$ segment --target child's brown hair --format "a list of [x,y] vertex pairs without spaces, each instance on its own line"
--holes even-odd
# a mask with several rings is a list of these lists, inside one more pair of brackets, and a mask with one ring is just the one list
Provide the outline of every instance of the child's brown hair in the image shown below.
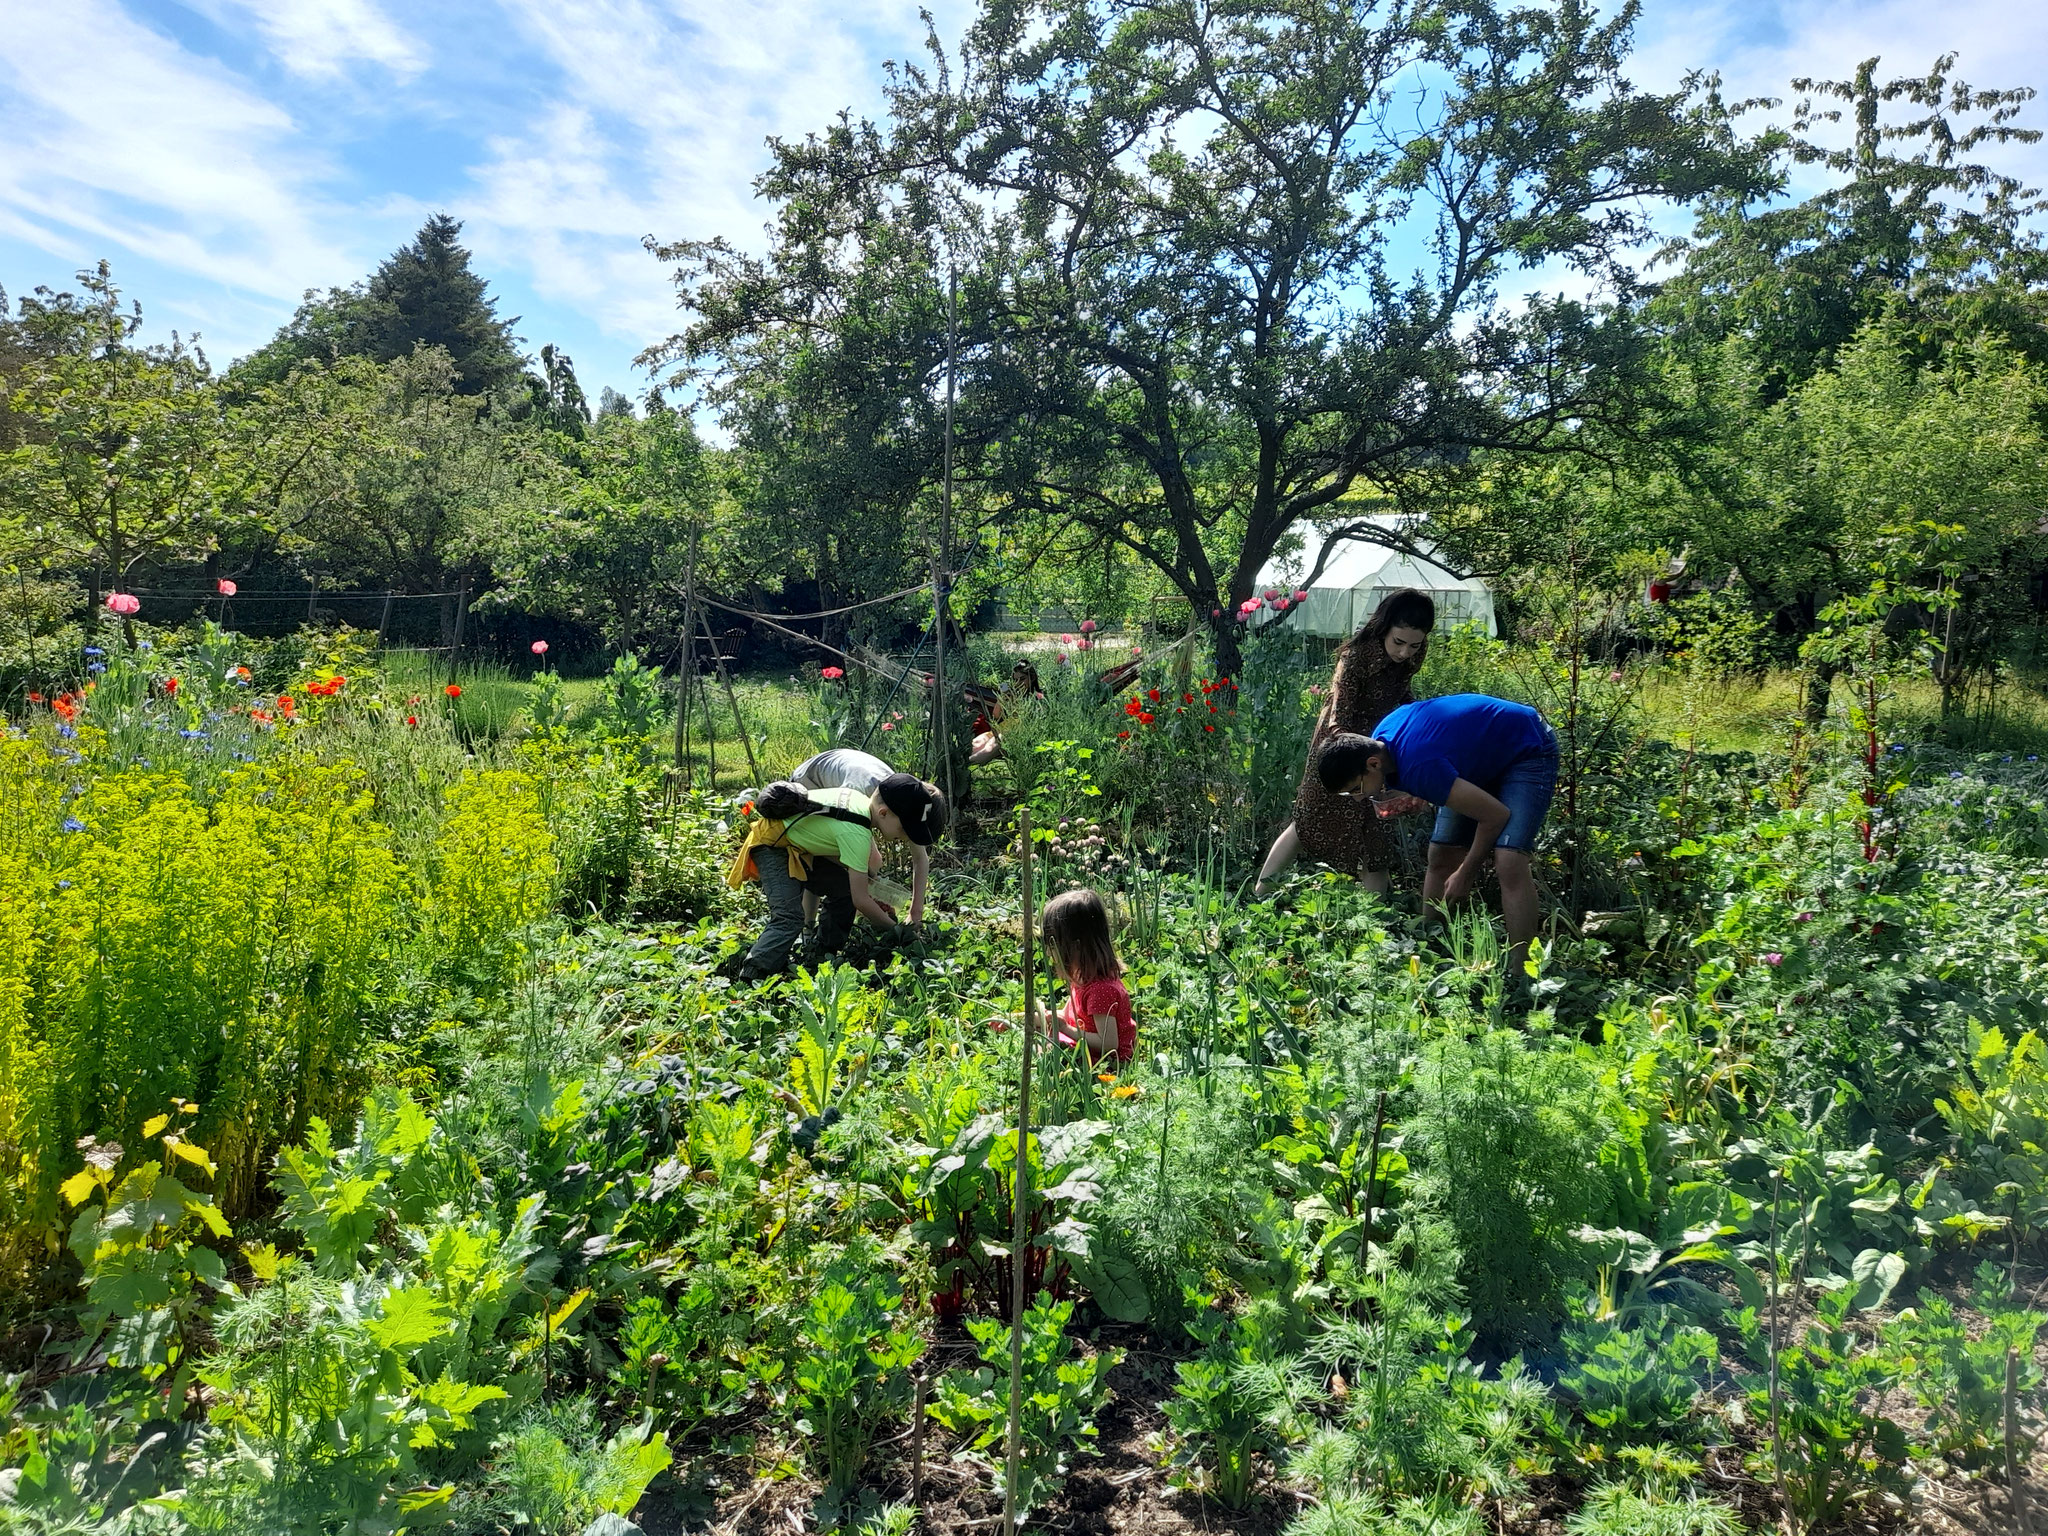
[[1048,956],[1074,985],[1119,977],[1123,970],[1112,941],[1108,913],[1100,895],[1092,889],[1078,887],[1049,899],[1042,915],[1041,941]]

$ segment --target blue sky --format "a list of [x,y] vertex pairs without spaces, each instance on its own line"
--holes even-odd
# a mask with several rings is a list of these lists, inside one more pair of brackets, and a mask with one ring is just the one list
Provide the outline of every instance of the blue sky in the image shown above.
[[[197,332],[217,363],[249,351],[288,317],[304,289],[355,281],[437,209],[461,217],[480,266],[531,348],[552,340],[573,355],[590,395],[606,384],[639,393],[633,354],[675,328],[673,290],[640,239],[721,235],[757,248],[764,216],[749,187],[766,162],[764,139],[820,127],[839,109],[878,110],[883,62],[916,54],[923,34],[916,0],[815,7],[796,0],[11,0],[0,3],[0,286],[18,295],[105,256],[157,329]],[[1667,86],[1693,67],[1721,69],[1732,95],[1781,94],[1793,74],[1847,75],[1861,57],[1883,54],[1886,74],[1921,70],[1944,49],[1960,53],[1960,74],[1978,86],[2048,85],[2048,5],[1995,0],[1686,4],[1647,0],[1634,75],[1640,85]],[[2005,154],[2007,168],[2048,183],[2048,144]],[[965,0],[929,5],[950,40],[971,10]],[[2048,97],[2026,119],[2048,128]]]

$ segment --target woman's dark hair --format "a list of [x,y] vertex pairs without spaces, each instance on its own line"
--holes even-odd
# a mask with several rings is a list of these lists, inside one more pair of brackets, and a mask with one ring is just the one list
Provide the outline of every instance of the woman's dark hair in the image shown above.
[[934,787],[910,774],[897,772],[884,779],[876,789],[884,803],[902,821],[908,840],[921,846],[930,846],[943,832],[947,819],[947,807],[943,795]]
[[1086,887],[1063,892],[1047,902],[1041,921],[1041,941],[1047,953],[1076,985],[1120,976],[1123,968],[1116,954],[1110,932],[1107,909],[1098,893]]
[[1393,779],[1393,756],[1387,745],[1378,739],[1354,733],[1340,732],[1329,738],[1316,759],[1317,775],[1324,788],[1333,792],[1341,790],[1367,771],[1374,757],[1380,758],[1387,780]]
[[1034,665],[1026,661],[1019,660],[1012,668],[1012,680],[1023,685],[1026,694],[1030,695],[1042,692],[1039,676]]
[[1359,665],[1374,671],[1393,664],[1385,651],[1385,641],[1392,628],[1419,629],[1425,636],[1424,644],[1412,661],[1403,665],[1418,672],[1427,655],[1427,637],[1436,621],[1436,604],[1428,594],[1412,587],[1391,592],[1345,646],[1342,660],[1346,664]]

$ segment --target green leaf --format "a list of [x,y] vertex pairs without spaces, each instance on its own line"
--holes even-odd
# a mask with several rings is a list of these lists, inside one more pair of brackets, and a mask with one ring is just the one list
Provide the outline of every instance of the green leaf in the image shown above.
[[423,1286],[407,1285],[394,1290],[385,1297],[379,1318],[371,1320],[365,1325],[367,1334],[381,1347],[407,1354],[443,1336],[448,1309]]
[[1074,1276],[1088,1291],[1105,1315],[1119,1322],[1144,1322],[1150,1315],[1149,1295],[1138,1270],[1125,1255],[1115,1250],[1098,1247],[1088,1258],[1073,1261]]

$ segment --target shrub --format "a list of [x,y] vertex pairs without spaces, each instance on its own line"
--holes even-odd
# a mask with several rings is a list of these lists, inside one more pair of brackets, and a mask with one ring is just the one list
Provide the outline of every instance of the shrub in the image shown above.
[[399,871],[354,772],[286,759],[241,770],[209,809],[196,802],[186,783],[167,774],[120,770],[89,782],[67,808],[47,796],[34,854],[0,862],[1,901],[34,935],[27,986],[0,984],[0,1008],[25,999],[23,1013],[0,1013],[0,1048],[40,1069],[13,1084],[14,1122],[25,1128],[12,1153],[15,1209],[37,1222],[53,1216],[55,1184],[75,1161],[71,1144],[88,1134],[133,1145],[143,1119],[174,1099],[198,1101],[193,1137],[212,1148],[221,1167],[221,1205],[232,1213],[247,1204],[269,1153],[317,1114],[348,1108],[363,1084],[364,1046],[373,1003],[395,960],[405,897]]
[[[1564,1286],[1578,1275],[1583,1262],[1576,1233],[1582,1225],[1613,1226],[1618,1191],[1602,1166],[1623,1161],[1603,1154],[1613,1140],[1630,1140],[1630,1127],[1600,1113],[1613,1107],[1587,1058],[1576,1052],[1528,1048],[1514,1032],[1496,1032],[1470,1045],[1452,1040],[1437,1047],[1418,1075],[1419,1111],[1403,1129],[1405,1152],[1422,1167],[1418,1190],[1426,1204],[1448,1220],[1463,1258],[1460,1276],[1476,1327],[1495,1343],[1517,1339],[1559,1313]],[[1648,1217],[1646,1190],[1639,1193],[1638,1221]]]
[[[1093,1420],[1107,1396],[1106,1376],[1122,1358],[1122,1350],[1112,1349],[1077,1359],[1066,1326],[1073,1308],[1041,1291],[1023,1318],[1022,1386],[1025,1396],[1019,1416],[1021,1451],[1016,1503],[1019,1514],[1053,1496],[1066,1475],[1070,1453],[1081,1450],[1093,1452],[1097,1430]],[[942,1378],[930,1412],[947,1428],[967,1434],[972,1453],[993,1459],[1002,1457],[1010,1402],[1011,1328],[995,1320],[971,1320],[967,1326],[979,1345],[983,1365],[974,1371],[956,1370]],[[1007,1467],[998,1459],[997,1486],[1002,1491]]]
[[1685,1425],[1719,1353],[1713,1335],[1698,1327],[1630,1328],[1599,1320],[1568,1327],[1561,1343],[1572,1364],[1559,1376],[1559,1386],[1578,1399],[1582,1416],[1603,1437],[1626,1443],[1654,1439]]
[[556,876],[555,841],[545,817],[538,788],[530,775],[513,769],[470,770],[447,796],[448,813],[432,853],[426,927],[436,957],[450,971],[491,989],[507,981],[517,957],[513,936],[553,905]]

